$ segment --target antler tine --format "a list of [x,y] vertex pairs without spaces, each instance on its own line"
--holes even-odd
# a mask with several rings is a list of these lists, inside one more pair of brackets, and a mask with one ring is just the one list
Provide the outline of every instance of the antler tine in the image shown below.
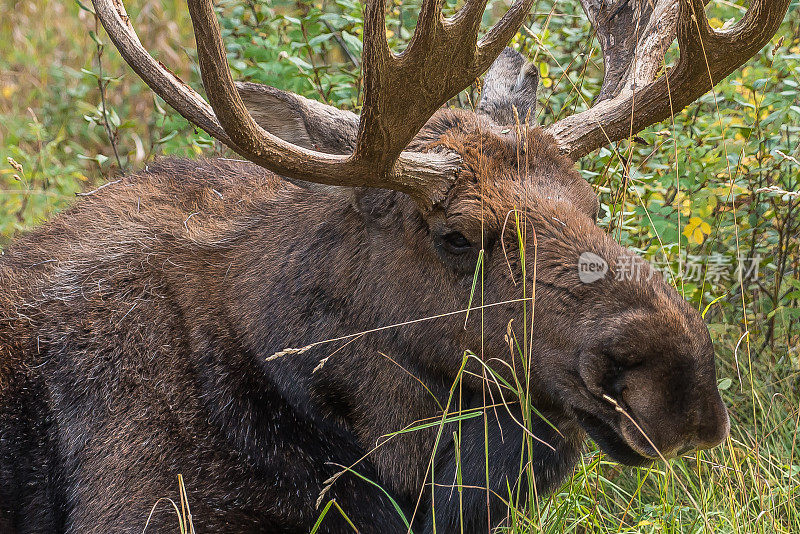
[[478,44],[477,33],[486,0],[470,0],[456,16],[448,20],[442,18],[442,0],[424,0],[417,30],[405,53],[394,55],[389,48],[385,33],[385,0],[367,0],[365,6],[363,73],[365,98],[355,150],[350,156],[322,153],[289,143],[266,131],[254,121],[242,101],[231,77],[219,26],[211,0],[188,0],[197,46],[201,74],[211,106],[145,52],[129,23],[120,0],[93,0],[103,25],[127,61],[150,86],[181,114],[248,159],[289,179],[338,186],[388,188],[408,193],[425,209],[429,209],[443,198],[460,166],[460,159],[456,154],[412,153],[402,151],[436,110],[450,98],[468,86],[485,70],[511,38],[532,5],[533,0],[517,0],[496,26]]
[[130,22],[129,17],[121,0],[93,0],[95,11],[109,36],[124,59],[151,89],[188,120],[235,150],[234,142],[228,137],[217,120],[212,109],[201,96],[155,59],[144,48]]
[[435,38],[437,33],[439,33],[443,21],[442,14],[443,0],[424,0],[422,5],[413,37],[406,50],[409,53],[413,53],[413,49],[421,43],[423,43],[430,39]]
[[464,29],[472,39],[477,39],[477,34],[480,27],[482,17],[489,0],[467,0],[460,10],[446,22],[450,24],[460,24],[464,25]]
[[[749,9],[738,23],[726,30],[713,30],[709,24],[705,13],[703,0],[658,0],[649,16],[649,21],[638,21],[637,26],[647,29],[645,42],[640,38],[629,59],[625,75],[611,98],[597,102],[592,108],[559,121],[547,129],[555,138],[563,152],[576,159],[596,149],[629,136],[680,111],[708,91],[718,82],[730,74],[760,50],[776,32],[788,8],[789,0],[752,0]],[[680,53],[676,65],[658,78],[653,80],[662,63],[666,49],[673,38],[676,31]]]
[[[667,42],[663,43],[658,38],[654,44],[658,48],[656,60],[648,63],[659,68],[663,58],[663,52],[674,38],[678,4],[677,2],[660,2],[660,8],[669,5],[673,12],[664,17],[660,14],[655,17],[651,16],[657,4],[656,0],[625,2],[618,6],[619,2],[608,3],[603,0],[581,0],[582,5],[594,29],[602,50],[604,65],[604,77],[601,90],[596,99],[597,102],[616,96],[626,84],[630,85],[630,74],[633,66],[631,60],[640,42],[647,42],[652,32],[660,29],[652,27],[667,23],[661,29]],[[640,50],[637,60],[639,66],[643,63]],[[652,81],[655,73],[645,81]]]
[[380,94],[387,89],[384,87],[388,69],[397,61],[389,48],[385,28],[385,0],[367,1],[364,7],[364,22],[362,44],[362,70],[364,101],[360,118],[358,137],[355,153],[371,159],[386,151],[389,140],[385,132],[381,131],[381,118],[388,110],[381,108]]
[[389,47],[386,32],[385,16],[386,4],[386,0],[373,0],[367,2],[364,7],[364,13],[362,47],[362,63],[367,63],[362,69],[382,68],[392,57],[392,53]]

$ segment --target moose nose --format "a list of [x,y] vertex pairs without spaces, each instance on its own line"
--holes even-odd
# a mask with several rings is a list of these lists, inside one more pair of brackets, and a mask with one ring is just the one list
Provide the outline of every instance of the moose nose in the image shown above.
[[701,415],[695,438],[694,448],[700,450],[710,449],[720,444],[728,435],[730,428],[730,421],[727,409],[721,398],[717,402],[712,404],[711,408]]

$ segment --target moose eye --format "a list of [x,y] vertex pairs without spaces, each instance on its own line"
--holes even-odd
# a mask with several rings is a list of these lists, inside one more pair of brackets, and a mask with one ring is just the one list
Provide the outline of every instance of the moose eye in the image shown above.
[[453,231],[442,236],[442,242],[446,250],[454,254],[460,254],[466,252],[471,249],[472,245],[464,235],[457,231]]

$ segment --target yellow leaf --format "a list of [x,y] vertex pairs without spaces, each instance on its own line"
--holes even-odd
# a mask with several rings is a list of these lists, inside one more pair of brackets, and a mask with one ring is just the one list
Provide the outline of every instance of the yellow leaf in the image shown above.
[[710,235],[711,231],[710,225],[699,217],[695,216],[690,218],[683,232],[689,241],[698,244],[702,244],[706,235]]
[[549,76],[549,64],[542,62],[544,63],[540,63],[539,67],[540,75],[541,78],[548,78]]
[[680,207],[681,214],[684,216],[689,216],[691,212],[691,202],[689,197],[683,193],[680,193],[678,204]]

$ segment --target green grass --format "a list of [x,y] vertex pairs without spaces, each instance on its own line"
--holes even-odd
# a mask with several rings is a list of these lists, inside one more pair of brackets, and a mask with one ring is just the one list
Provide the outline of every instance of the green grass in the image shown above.
[[[674,273],[674,284],[705,316],[717,351],[718,377],[733,420],[730,437],[722,447],[645,469],[626,468],[609,462],[592,446],[567,482],[552,495],[522,508],[514,532],[800,532],[800,462],[797,445],[800,398],[799,264],[800,198],[763,190],[797,191],[800,180],[800,19],[795,1],[777,36],[756,58],[674,119],[640,134],[647,144],[620,143],[615,150],[605,149],[579,162],[583,174],[596,188],[603,204],[601,224],[622,243]],[[74,192],[100,184],[165,154],[196,155],[217,153],[220,149],[155,98],[120,59],[90,12],[67,0],[36,0],[26,3],[3,0],[0,22],[0,246],[74,202]],[[360,26],[358,3],[344,0],[298,5],[260,1],[223,3],[221,14],[235,76],[261,81],[342,106],[358,108],[360,75],[344,49],[357,57]],[[586,105],[599,90],[603,63],[577,1],[556,3],[542,0],[513,44],[539,63],[542,82],[538,122],[547,124]],[[184,2],[143,0],[127,4],[143,43],[186,81],[199,88],[190,28]],[[697,279],[686,269],[688,260],[717,254],[732,259],[742,256],[759,267],[759,279],[716,278],[709,264],[701,264]],[[708,11],[715,24],[741,15],[743,2],[712,1]],[[393,45],[408,37],[415,2],[406,2],[403,23],[391,26]],[[392,16],[395,21],[403,6],[396,1]],[[101,87],[109,108],[101,107]]]

